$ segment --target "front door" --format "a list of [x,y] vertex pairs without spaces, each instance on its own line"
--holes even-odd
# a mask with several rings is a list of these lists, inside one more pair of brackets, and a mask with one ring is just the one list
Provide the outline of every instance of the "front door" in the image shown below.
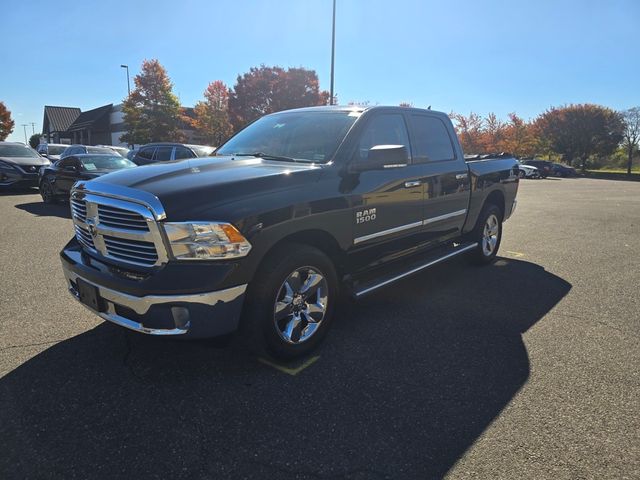
[[400,113],[388,113],[380,112],[369,118],[360,137],[355,154],[360,161],[366,161],[370,148],[379,145],[404,145],[410,154],[406,164],[391,165],[387,168],[360,172],[352,193],[353,205],[353,258],[364,267],[378,261],[383,261],[403,248],[403,244],[416,243],[410,238],[422,232],[423,204],[423,166],[411,164],[411,150],[405,116]]

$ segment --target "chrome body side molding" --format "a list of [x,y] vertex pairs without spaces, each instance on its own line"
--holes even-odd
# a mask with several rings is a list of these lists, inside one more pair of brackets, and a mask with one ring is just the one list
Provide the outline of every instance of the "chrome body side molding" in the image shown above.
[[410,229],[421,226],[433,223],[463,215],[467,213],[467,209],[464,209],[456,211],[450,213],[407,224],[381,231],[355,238],[354,241],[354,245],[373,239]]

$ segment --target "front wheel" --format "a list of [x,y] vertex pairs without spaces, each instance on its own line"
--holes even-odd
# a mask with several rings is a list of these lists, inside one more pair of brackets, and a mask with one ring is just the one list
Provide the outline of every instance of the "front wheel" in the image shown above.
[[283,359],[291,359],[309,354],[322,341],[332,323],[335,304],[337,300],[338,284],[336,271],[330,259],[318,249],[303,244],[290,244],[271,252],[250,285],[240,332],[242,339],[255,352],[266,350],[275,357]]
[[522,179],[526,177],[526,172],[525,172],[521,170],[518,172],[518,176],[521,180]]
[[502,212],[496,205],[488,204],[483,208],[475,228],[470,236],[470,240],[477,242],[478,246],[471,254],[471,262],[481,265],[490,263],[495,259],[501,242],[502,230]]
[[43,179],[40,185],[39,190],[44,203],[51,204],[55,203],[56,199],[53,190],[53,188],[48,179]]

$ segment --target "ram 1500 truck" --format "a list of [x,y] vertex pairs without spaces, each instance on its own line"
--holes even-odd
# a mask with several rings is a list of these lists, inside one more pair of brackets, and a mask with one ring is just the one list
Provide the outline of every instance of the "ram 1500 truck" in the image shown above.
[[105,320],[142,333],[193,338],[212,337],[240,330],[239,338],[278,357],[291,358],[308,353],[322,340],[334,319],[339,291],[356,298],[457,255],[466,254],[476,263],[490,263],[500,247],[502,224],[515,210],[518,181],[517,161],[511,157],[466,161],[448,115],[430,110],[395,107],[333,107],[298,109],[267,115],[250,124],[217,149],[213,156],[143,166],[76,183],[70,198],[75,236],[60,253],[70,293]]

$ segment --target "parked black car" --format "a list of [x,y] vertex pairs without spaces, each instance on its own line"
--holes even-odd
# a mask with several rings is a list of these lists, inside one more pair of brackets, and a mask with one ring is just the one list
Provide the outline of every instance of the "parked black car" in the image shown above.
[[552,171],[553,163],[548,161],[533,159],[526,159],[521,161],[521,163],[532,166],[536,167],[538,170],[540,178],[545,178],[550,175],[551,175]]
[[141,147],[131,160],[138,165],[142,165],[159,162],[200,157],[206,157],[211,155],[215,149],[215,147],[199,145],[195,145],[175,143],[150,143]]
[[49,165],[50,161],[39,154],[33,149],[21,143],[15,142],[0,142],[0,187],[19,186],[25,187],[38,186],[38,175],[41,167]]
[[81,154],[69,156],[43,169],[39,183],[40,193],[45,203],[53,203],[60,199],[68,198],[70,190],[77,180],[89,180],[114,171],[136,167],[134,163],[112,152],[108,154]]
[[69,145],[60,155],[60,159],[63,159],[67,157],[72,155],[87,154],[104,154],[113,155],[115,152],[109,147],[91,146],[87,146],[79,144]]
[[306,354],[321,342],[333,321],[340,290],[358,299],[389,284],[463,253],[476,263],[487,264],[494,260],[500,245],[503,223],[514,211],[519,180],[516,160],[509,156],[466,161],[448,114],[422,109],[377,106],[365,109],[356,107],[317,107],[274,113],[252,123],[217,150],[215,157],[154,164],[76,183],[71,195],[75,237],[60,252],[66,285],[75,298],[104,319],[144,334],[198,338],[227,334],[240,327],[240,339],[259,352],[266,347],[273,355],[289,358]]
[[557,163],[553,163],[552,166],[551,175],[554,176],[567,178],[568,177],[575,177],[579,175],[574,168],[566,165]]
[[59,160],[62,153],[69,145],[63,144],[42,143],[35,149],[39,154],[47,158],[52,162]]

